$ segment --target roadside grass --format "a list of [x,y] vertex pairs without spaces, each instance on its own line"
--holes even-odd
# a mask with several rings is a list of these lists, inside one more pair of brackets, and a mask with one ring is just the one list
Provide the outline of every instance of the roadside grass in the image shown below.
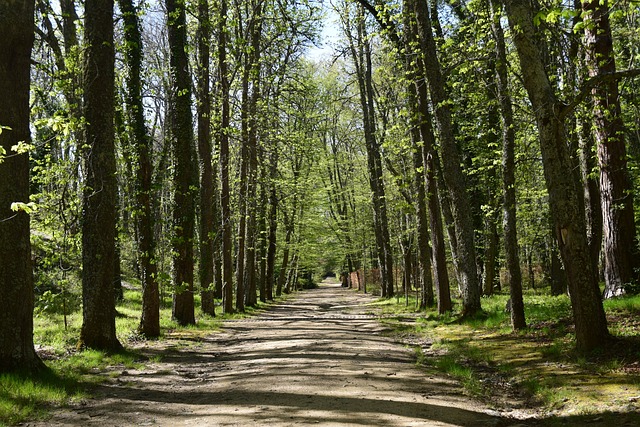
[[[138,351],[146,339],[137,332],[142,304],[140,291],[136,289],[124,289],[124,299],[117,304],[116,329],[118,338],[125,348],[122,352],[110,353],[88,349],[79,351],[77,347],[82,321],[82,313],[80,308],[66,315],[67,328],[62,313],[41,311],[34,316],[34,341],[37,351],[46,364],[46,369],[36,374],[8,373],[0,375],[0,427],[15,425],[29,419],[43,418],[51,408],[80,401],[89,397],[91,387],[119,375],[123,369],[141,369],[147,362],[160,360],[161,356],[148,357]],[[221,316],[221,310],[216,311],[216,318],[200,312],[200,296],[195,294],[197,323],[191,326],[183,327],[171,319],[171,301],[166,297],[161,306],[160,320],[161,326],[161,340],[168,342],[168,347],[176,349],[196,345],[206,337],[220,330],[223,320],[250,317],[274,303],[260,303],[254,308],[247,308],[246,312]]]
[[552,297],[542,294],[548,290],[525,290],[524,300],[528,328],[514,333],[510,326],[510,315],[506,310],[508,294],[499,294],[482,299],[483,313],[471,318],[461,318],[456,310],[461,305],[456,299],[453,313],[441,316],[433,309],[421,312],[412,326],[403,320],[409,312],[415,315],[415,298],[407,303],[394,298],[378,300],[371,304],[387,316],[382,321],[415,347],[419,364],[445,373],[459,380],[469,394],[483,397],[494,403],[498,400],[495,384],[499,381],[510,384],[513,396],[507,406],[518,405],[556,416],[602,414],[613,412],[635,413],[640,422],[640,296],[630,296],[604,301],[612,339],[607,348],[590,354],[578,354],[575,350],[575,342],[570,302],[567,296]]

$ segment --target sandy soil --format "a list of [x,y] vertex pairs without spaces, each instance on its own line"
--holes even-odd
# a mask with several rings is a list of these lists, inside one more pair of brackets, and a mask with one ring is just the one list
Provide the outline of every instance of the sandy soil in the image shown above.
[[255,318],[226,322],[223,331],[192,342],[166,340],[147,344],[142,352],[150,356],[160,355],[160,362],[147,363],[143,369],[111,372],[109,380],[92,390],[93,398],[72,407],[56,410],[47,422],[29,423],[30,426],[123,426],[127,425],[202,426],[260,425],[279,426],[306,425],[333,426],[489,426],[518,425],[519,421],[509,418],[463,395],[459,386],[445,376],[433,376],[416,367],[412,351],[400,343],[392,342],[365,304],[373,298],[335,285],[323,284],[319,289],[302,292]]

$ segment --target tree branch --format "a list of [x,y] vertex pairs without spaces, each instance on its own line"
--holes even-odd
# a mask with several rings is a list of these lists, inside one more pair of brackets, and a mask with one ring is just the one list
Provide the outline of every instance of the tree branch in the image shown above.
[[366,0],[357,0],[359,4],[371,14],[384,31],[385,30],[391,40],[396,46],[398,49],[402,49],[402,42],[397,32],[396,26],[391,19],[387,13],[382,10],[378,9],[373,5]]
[[574,111],[577,106],[584,101],[586,97],[590,94],[593,89],[603,83],[612,81],[613,80],[620,80],[624,78],[636,77],[636,76],[640,75],[640,68],[631,69],[609,73],[605,73],[597,75],[588,79],[584,82],[577,95],[565,106],[561,110],[559,115],[561,120],[565,118]]

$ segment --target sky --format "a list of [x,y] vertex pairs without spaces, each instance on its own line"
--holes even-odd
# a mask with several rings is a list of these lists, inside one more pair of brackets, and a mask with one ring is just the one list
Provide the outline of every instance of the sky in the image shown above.
[[309,48],[305,56],[309,59],[314,61],[318,61],[331,58],[334,54],[334,50],[333,46],[337,43],[339,37],[338,16],[328,0],[322,1],[325,14],[322,33],[321,31],[319,46],[313,46]]

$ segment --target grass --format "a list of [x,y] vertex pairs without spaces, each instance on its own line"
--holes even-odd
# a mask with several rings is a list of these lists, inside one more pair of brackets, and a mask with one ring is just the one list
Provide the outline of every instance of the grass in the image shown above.
[[[136,290],[124,290],[124,298],[117,306],[116,329],[118,338],[125,347],[124,351],[109,354],[89,349],[78,352],[77,347],[82,321],[82,313],[80,309],[66,315],[66,328],[63,314],[41,310],[34,317],[34,342],[47,367],[43,372],[31,375],[18,372],[0,375],[0,427],[17,424],[28,419],[45,417],[49,408],[79,401],[89,397],[91,386],[107,380],[124,369],[133,369],[143,367],[150,359],[132,350],[136,342],[145,339],[137,333],[141,308],[141,293]],[[214,317],[203,314],[197,310],[197,325],[182,327],[172,320],[170,301],[165,300],[161,307],[160,319],[162,338],[171,339],[175,347],[193,346],[207,336],[219,329],[223,320],[242,318],[254,315],[270,304],[259,303],[256,308],[247,308],[246,312]],[[195,295],[196,307],[199,307],[200,295]]]
[[78,382],[68,377],[62,377],[53,369],[34,376],[21,373],[9,373],[0,375],[0,426],[16,424],[28,418],[43,416],[46,412],[46,408],[52,405],[59,405],[72,400],[79,400],[85,396]]
[[[613,338],[608,348],[586,355],[576,353],[570,302],[567,296],[553,297],[542,295],[539,290],[526,290],[524,300],[528,326],[524,331],[512,332],[510,325],[510,315],[505,309],[509,295],[501,294],[482,299],[483,313],[472,318],[461,318],[455,310],[461,303],[455,300],[454,313],[440,316],[433,310],[424,311],[412,325],[387,317],[384,322],[395,329],[395,333],[402,336],[412,335],[411,342],[431,342],[431,347],[427,350],[416,348],[418,363],[431,369],[436,369],[458,379],[470,395],[483,396],[491,401],[496,401],[496,387],[492,386],[492,379],[505,376],[509,383],[515,385],[514,399],[518,399],[522,405],[535,407],[539,411],[557,416],[583,414],[604,414],[608,411],[630,413],[639,411],[633,403],[640,400],[640,304],[640,295],[607,300],[604,304]],[[398,319],[408,312],[415,313],[415,299],[409,302],[393,299],[379,299],[373,305],[383,313]]]

